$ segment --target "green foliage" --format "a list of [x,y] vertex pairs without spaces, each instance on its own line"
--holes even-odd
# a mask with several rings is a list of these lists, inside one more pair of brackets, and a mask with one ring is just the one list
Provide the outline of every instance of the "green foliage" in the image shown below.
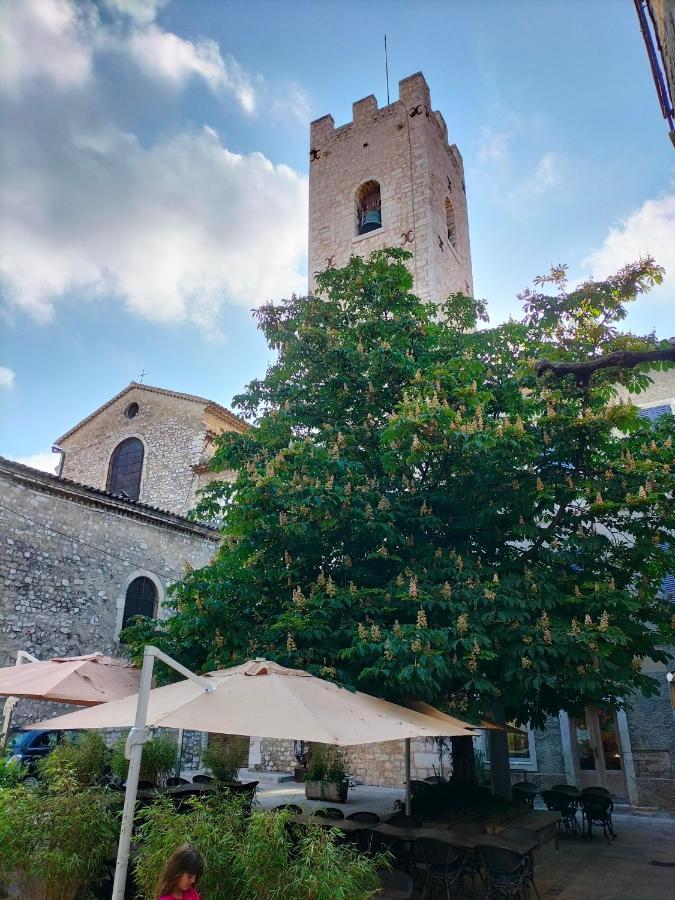
[[138,853],[134,862],[136,876],[146,900],[156,897],[154,890],[166,860],[177,847],[189,843],[205,857],[206,867],[198,888],[201,895],[212,900],[272,900],[282,897],[288,900],[366,900],[378,886],[376,869],[384,861],[367,859],[352,848],[337,842],[332,834],[310,824],[301,829],[289,829],[288,814],[256,811],[249,816],[243,814],[242,805],[233,800],[225,800],[217,794],[206,798],[192,798],[189,812],[177,816],[171,801],[161,797],[140,813],[141,822],[138,835]]
[[248,747],[248,741],[241,737],[228,737],[224,739],[210,737],[208,747],[202,755],[202,764],[212,772],[218,782],[231,782],[236,780],[240,768],[245,764]]
[[312,743],[310,747],[305,777],[305,781],[321,781],[341,784],[348,776],[345,753],[340,746]]
[[0,789],[12,788],[18,785],[23,779],[27,773],[27,767],[15,760],[11,760],[8,756],[0,757]]
[[[163,735],[156,735],[148,740],[143,747],[139,780],[147,781],[159,786],[163,784],[174,769],[178,750],[176,743],[171,737]],[[114,743],[110,760],[110,768],[115,778],[120,781],[125,781],[128,773],[129,763],[124,754],[126,740],[123,736]]]
[[540,722],[562,708],[573,714],[588,704],[621,705],[635,689],[651,695],[659,688],[639,667],[646,657],[666,662],[664,646],[675,642],[672,608],[660,598],[661,579],[675,568],[672,416],[649,423],[616,397],[616,383],[638,390],[650,382],[646,366],[597,370],[587,385],[536,373],[536,360],[582,360],[622,349],[652,349],[667,346],[654,337],[619,332],[628,304],[662,278],[662,270],[647,258],[606,279],[570,290],[561,266],[523,294],[523,320],[470,332],[485,316],[484,304],[456,293],[438,308],[413,296],[405,252],[391,249],[319,274],[317,295],[261,306],[255,317],[277,357],[263,379],[253,380],[233,404],[255,427],[243,434],[221,435],[213,467],[236,471],[233,481],[215,481],[204,490],[197,514],[224,520],[222,546],[210,565],[187,572],[172,594],[173,616],[128,632],[137,647],[149,640],[194,669],[214,669],[260,655],[390,699],[420,698],[464,714],[476,714],[502,703],[507,720]]
[[8,882],[11,876],[18,879],[20,896],[26,900],[77,900],[88,885],[102,875],[105,861],[114,855],[119,826],[118,813],[120,798],[116,795],[93,790],[54,792],[45,793],[18,787],[0,791],[0,877]]
[[76,742],[66,740],[59,744],[46,756],[38,761],[37,765],[40,776],[54,791],[74,790],[85,787],[92,787],[101,783],[108,769],[111,754],[101,734],[91,731],[82,734]]

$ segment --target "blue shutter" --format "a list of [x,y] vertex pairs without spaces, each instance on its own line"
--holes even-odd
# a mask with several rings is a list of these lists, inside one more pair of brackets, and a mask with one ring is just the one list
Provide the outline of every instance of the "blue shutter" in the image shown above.
[[639,412],[639,416],[647,419],[653,422],[663,415],[668,415],[671,413],[671,409],[670,405],[666,404],[653,407],[640,409]]
[[664,579],[661,587],[664,597],[672,602],[675,602],[675,575],[671,574]]

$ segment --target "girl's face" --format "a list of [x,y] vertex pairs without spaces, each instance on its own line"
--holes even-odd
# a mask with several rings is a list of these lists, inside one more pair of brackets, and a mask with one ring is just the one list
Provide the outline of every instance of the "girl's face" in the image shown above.
[[176,886],[179,890],[183,891],[187,891],[191,887],[195,885],[197,878],[194,874],[184,873],[179,876],[177,881]]

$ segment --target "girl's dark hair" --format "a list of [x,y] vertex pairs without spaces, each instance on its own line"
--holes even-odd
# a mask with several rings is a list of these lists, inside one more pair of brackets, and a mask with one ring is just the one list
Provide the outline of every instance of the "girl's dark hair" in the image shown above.
[[157,885],[157,897],[172,893],[180,876],[184,874],[194,875],[199,879],[204,869],[204,860],[200,853],[191,846],[186,844],[175,851],[168,860]]

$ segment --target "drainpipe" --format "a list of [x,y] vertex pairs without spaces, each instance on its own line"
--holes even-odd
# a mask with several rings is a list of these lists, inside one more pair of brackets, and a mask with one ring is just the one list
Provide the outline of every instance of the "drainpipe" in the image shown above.
[[62,476],[65,460],[65,451],[57,445],[53,445],[51,449],[53,453],[61,453],[58,466],[57,477],[61,478]]

